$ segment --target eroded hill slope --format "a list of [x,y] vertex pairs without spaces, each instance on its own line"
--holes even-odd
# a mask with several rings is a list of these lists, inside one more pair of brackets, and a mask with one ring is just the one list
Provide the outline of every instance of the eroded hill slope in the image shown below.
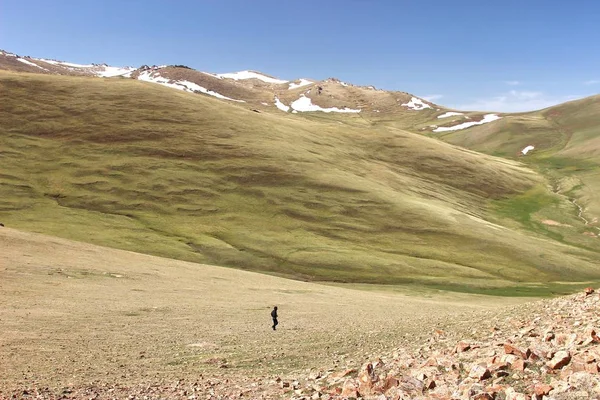
[[509,200],[533,190],[553,202],[560,213],[561,199],[546,188],[544,178],[518,163],[483,155],[391,127],[379,127],[334,119],[307,119],[284,113],[257,113],[243,103],[229,102],[132,80],[103,80],[91,78],[5,73],[0,73],[0,125],[3,157],[1,217],[8,225],[125,249],[183,259],[314,280],[441,285],[450,289],[471,290],[559,281],[584,281],[599,278],[598,254],[593,247],[574,247],[545,236],[493,223],[491,202]]

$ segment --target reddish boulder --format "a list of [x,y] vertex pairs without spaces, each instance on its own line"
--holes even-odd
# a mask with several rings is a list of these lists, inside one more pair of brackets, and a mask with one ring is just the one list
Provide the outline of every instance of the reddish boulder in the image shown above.
[[547,384],[539,383],[534,385],[534,392],[536,396],[545,396],[549,394],[549,393],[553,388],[553,386]]
[[552,369],[559,369],[563,367],[569,363],[571,359],[571,358],[570,354],[566,351],[559,351],[554,354],[554,355],[552,359],[546,363],[547,366]]
[[511,365],[511,369],[518,371],[524,371],[527,365],[527,363],[522,359],[516,359]]
[[527,359],[531,353],[531,349],[526,349],[526,351],[521,350],[509,343],[505,343],[504,346],[504,350],[506,354],[511,354],[519,357],[523,359]]
[[461,342],[458,343],[456,347],[456,353],[461,353],[467,351],[472,348],[471,347],[470,344],[461,341]]
[[469,373],[469,377],[482,381],[491,377],[491,374],[488,368],[484,365],[474,365],[471,369]]
[[352,397],[357,398],[359,397],[359,393],[357,388],[353,380],[351,379],[347,379],[344,384],[341,392],[341,396],[345,398],[349,398]]

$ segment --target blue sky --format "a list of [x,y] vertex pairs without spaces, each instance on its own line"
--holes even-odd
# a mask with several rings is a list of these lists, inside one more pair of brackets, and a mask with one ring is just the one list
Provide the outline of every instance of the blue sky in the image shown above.
[[248,69],[258,70],[283,79],[335,77],[359,85],[373,85],[382,89],[407,91],[446,106],[466,109],[517,111],[536,109],[600,92],[600,0],[502,0],[407,1],[401,0],[178,0],[111,0],[93,1],[1,0],[0,5],[0,48],[19,54],[81,63],[102,62],[117,66],[151,64],[183,64],[208,72],[230,72]]

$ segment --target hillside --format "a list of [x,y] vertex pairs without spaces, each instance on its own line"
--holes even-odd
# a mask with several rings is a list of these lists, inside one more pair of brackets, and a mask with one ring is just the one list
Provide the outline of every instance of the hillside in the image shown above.
[[584,229],[574,227],[566,220],[552,217],[550,212],[540,210],[536,219],[540,223],[549,220],[553,221],[542,229],[548,229],[574,243],[579,241],[581,234],[597,238],[600,232],[598,221],[600,214],[600,201],[595,195],[600,189],[600,167],[598,142],[600,137],[598,122],[600,115],[600,95],[566,103],[535,112],[506,115],[498,122],[456,131],[431,134],[447,142],[488,154],[519,160],[548,178],[555,192],[560,194],[571,202],[571,213],[579,216],[585,225]]
[[396,284],[409,283],[458,290],[537,294],[570,289],[558,282],[568,282],[581,286],[600,277],[597,240],[584,235],[574,243],[554,236],[548,231],[531,232],[518,224],[505,223],[503,216],[517,214],[525,218],[537,209],[522,208],[523,197],[541,201],[571,225],[583,229],[583,223],[566,208],[568,201],[550,192],[542,176],[516,162],[483,155],[389,126],[379,126],[361,118],[307,117],[281,112],[256,113],[247,103],[234,102],[131,79],[111,79],[0,72],[0,136],[3,162],[0,219],[8,226],[119,248],[179,259],[259,271],[307,280]]

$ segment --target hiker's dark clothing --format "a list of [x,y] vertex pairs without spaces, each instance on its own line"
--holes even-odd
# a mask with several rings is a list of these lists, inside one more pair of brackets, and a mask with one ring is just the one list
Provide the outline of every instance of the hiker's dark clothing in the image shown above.
[[272,325],[273,330],[276,330],[276,326],[278,325],[278,321],[277,319],[278,317],[277,312],[277,308],[274,308],[271,313],[272,321],[273,319],[273,327]]

